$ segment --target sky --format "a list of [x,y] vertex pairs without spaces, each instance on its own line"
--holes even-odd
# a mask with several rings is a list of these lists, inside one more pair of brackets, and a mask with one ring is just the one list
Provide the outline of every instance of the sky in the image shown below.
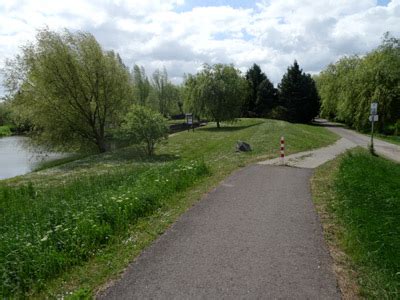
[[[4,64],[5,59],[14,57],[19,52],[19,47],[30,41],[34,41],[37,30],[46,26],[53,30],[60,30],[64,28],[87,31],[93,34],[105,50],[114,50],[118,52],[127,66],[131,67],[135,64],[143,65],[149,75],[157,68],[166,67],[171,80],[176,83],[181,83],[184,73],[196,73],[204,63],[232,63],[244,72],[254,63],[258,63],[274,84],[278,83],[289,65],[296,59],[305,72],[315,74],[344,55],[363,54],[378,46],[384,33],[388,31],[400,38],[400,0],[264,0],[260,1],[228,0],[72,0],[65,1],[44,0],[0,0],[0,66]],[[0,95],[4,92],[0,86]]]

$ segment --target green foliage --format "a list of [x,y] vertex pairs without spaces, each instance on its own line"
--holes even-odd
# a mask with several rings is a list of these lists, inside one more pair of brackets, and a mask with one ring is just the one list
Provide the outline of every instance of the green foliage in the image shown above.
[[259,87],[262,82],[267,79],[266,75],[262,72],[260,66],[254,64],[246,73],[245,78],[248,83],[250,91],[243,106],[243,110],[242,114],[247,117],[249,114],[256,113],[257,109],[257,105],[259,93]]
[[321,99],[322,104],[321,113],[326,118],[335,119],[359,130],[367,130],[370,126],[368,119],[370,112],[370,106],[371,102],[378,102],[378,108],[379,120],[376,125],[378,130],[382,132],[387,128],[400,120],[400,71],[400,40],[392,37],[386,34],[382,43],[379,47],[361,58],[356,56],[352,57],[345,57],[334,64],[330,65],[316,77],[317,84]]
[[153,73],[151,85],[152,89],[152,93],[150,95],[150,106],[161,114],[165,117],[167,117],[170,115],[182,113],[181,110],[182,98],[181,91],[180,87],[173,84],[169,80],[167,71],[164,66],[163,71],[157,70]]
[[113,169],[112,171],[101,175],[82,176],[68,183],[54,186],[29,184],[16,187],[0,185],[0,277],[0,293],[2,297],[21,296],[33,287],[40,289],[45,280],[54,276],[74,265],[79,264],[93,256],[102,247],[140,218],[149,214],[161,206],[177,192],[185,190],[199,178],[209,173],[204,163],[192,161],[178,161],[155,166],[147,165],[140,167],[130,165]]
[[118,125],[122,116],[121,112],[132,97],[129,72],[123,64],[118,54],[111,51],[104,51],[92,35],[88,33],[80,32],[72,33],[66,30],[62,34],[45,29],[40,31],[37,35],[35,44],[28,44],[22,48],[22,56],[18,56],[13,60],[7,62],[6,75],[6,86],[12,95],[13,103],[21,118],[29,121],[32,125],[32,134],[33,140],[49,148],[75,151],[96,149],[100,152],[106,151],[109,147],[110,140],[109,131]]
[[0,98],[0,126],[12,124],[13,123],[11,115],[12,114],[9,102],[8,102],[3,101],[2,103]]
[[[210,126],[202,127],[193,132],[182,132],[170,137],[169,143],[161,144],[154,157],[145,157],[133,147],[126,148],[91,156],[48,171],[37,172],[0,182],[1,191],[5,190],[9,201],[5,201],[0,191],[0,227],[9,232],[6,239],[0,239],[0,249],[18,249],[9,260],[16,263],[10,271],[0,265],[0,272],[7,272],[1,278],[13,277],[16,281],[8,282],[7,289],[24,284],[24,288],[44,286],[44,294],[35,295],[35,290],[29,290],[36,298],[54,298],[66,291],[77,290],[82,287],[95,291],[97,287],[121,271],[129,261],[126,257],[134,257],[172,222],[211,188],[237,168],[258,160],[276,157],[280,138],[283,134],[287,140],[288,154],[328,145],[338,139],[334,134],[321,127],[295,124],[278,120],[254,119],[240,119],[233,124],[226,124],[220,129]],[[252,144],[253,152],[236,154],[234,146],[239,139]],[[134,208],[151,207],[143,213],[150,218],[141,218],[138,224],[129,209],[131,203]],[[29,194],[36,197],[18,196],[21,190],[31,186]],[[68,254],[53,251],[60,241],[60,251],[70,245]],[[0,261],[6,263],[7,255],[0,251]],[[186,190],[184,195],[175,193],[192,185],[192,190]],[[39,241],[50,231],[46,245]],[[127,245],[124,241],[133,235],[135,240]],[[59,224],[68,229],[65,233],[60,228],[53,232]],[[88,253],[89,263],[80,258]],[[139,225],[133,232],[128,224]],[[75,263],[81,266],[67,271]],[[202,161],[210,162],[205,169]],[[156,205],[161,198],[162,208]],[[26,246],[29,241],[32,245],[32,249]],[[202,177],[210,172],[210,176]],[[200,178],[199,183],[193,183]]]
[[242,115],[247,116],[256,116],[260,117],[269,115],[271,111],[278,103],[278,95],[276,90],[271,82],[267,77],[261,70],[261,69],[257,64],[253,64],[253,65],[246,73],[245,77],[247,82],[249,86],[249,91],[242,109]]
[[137,65],[134,65],[134,67],[132,71],[132,75],[134,87],[134,95],[136,102],[140,105],[146,105],[148,100],[148,98],[150,91],[151,86],[148,78],[146,74],[145,70],[143,66],[141,67]]
[[362,279],[360,283],[367,298],[386,299],[396,299],[400,297],[400,282],[399,278],[400,258],[400,165],[391,161],[369,155],[365,150],[345,156],[341,162],[338,174],[336,175],[335,188],[337,199],[332,205],[333,210],[343,223],[345,230],[343,237],[346,249],[362,272]]
[[315,83],[309,74],[305,74],[300,68],[296,60],[293,65],[288,68],[279,85],[279,100],[282,106],[286,108],[286,119],[291,122],[302,123],[307,123],[317,116],[319,111],[319,98]]
[[10,136],[12,133],[9,126],[5,125],[4,126],[0,126],[0,137]]
[[149,156],[153,155],[156,143],[168,138],[168,126],[166,121],[161,114],[157,113],[146,107],[138,105],[133,105],[129,110],[125,118],[121,129],[124,137],[135,143],[145,145],[144,149]]
[[204,116],[217,123],[219,129],[221,121],[232,121],[240,115],[240,111],[248,89],[247,83],[241,75],[239,70],[235,69],[232,65],[217,64],[212,66],[205,64],[203,70],[195,75],[191,75],[187,77],[185,83],[187,107],[197,116]]
[[271,81],[267,78],[266,78],[259,84],[258,88],[256,106],[256,110],[257,115],[262,116],[267,116],[271,114],[273,109],[276,108],[279,103],[278,100],[278,93],[277,89],[275,89]]

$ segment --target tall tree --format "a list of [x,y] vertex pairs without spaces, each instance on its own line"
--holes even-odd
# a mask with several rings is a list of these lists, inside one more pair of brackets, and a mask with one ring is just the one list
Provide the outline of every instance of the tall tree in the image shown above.
[[287,111],[286,117],[289,122],[307,123],[310,122],[313,118],[317,116],[319,109],[319,98],[314,81],[309,74],[305,74],[300,68],[296,60],[293,65],[288,68],[279,85],[279,97],[280,101]]
[[381,45],[377,48],[362,57],[344,57],[321,72],[316,78],[322,101],[321,115],[345,123],[349,126],[361,130],[369,130],[370,124],[368,118],[370,111],[370,106],[371,102],[378,102],[378,108],[379,120],[376,125],[377,129],[387,133],[399,132],[400,124],[400,71],[400,39],[392,37],[389,33],[385,34]]
[[258,116],[266,116],[274,107],[278,105],[278,93],[277,89],[273,86],[272,82],[266,77],[266,79],[262,81],[259,85],[257,95],[257,99],[255,107],[255,111]]
[[121,63],[120,58],[113,51],[104,51],[92,35],[84,32],[72,33],[66,30],[60,33],[46,29],[38,32],[35,44],[29,44],[22,48],[22,56],[18,56],[13,60],[8,61],[6,71],[6,85],[20,114],[24,115],[33,125],[33,140],[50,148],[71,150],[75,151],[93,149],[103,152],[107,150],[110,142],[110,131],[119,124],[121,117],[121,112],[132,97],[129,72]]
[[156,92],[158,104],[159,112],[160,113],[165,117],[168,113],[168,100],[169,100],[167,91],[169,82],[168,75],[165,66],[161,72],[158,68],[153,74],[152,82],[153,86],[153,87]]
[[143,66],[139,66],[135,64],[132,71],[132,75],[134,83],[134,86],[135,98],[140,105],[146,105],[146,102],[149,95],[150,89],[150,83]]
[[239,70],[235,69],[233,65],[228,65],[218,64],[211,66],[206,64],[203,70],[194,76],[188,76],[185,82],[187,100],[189,103],[186,107],[190,107],[195,114],[204,116],[217,123],[219,129],[221,121],[231,121],[240,116],[240,110],[247,93],[248,86],[245,80],[241,75]]
[[260,66],[254,63],[252,67],[246,72],[246,76],[245,77],[250,87],[250,91],[243,106],[242,111],[242,115],[247,116],[253,114],[251,113],[256,113],[257,100],[259,92],[259,87],[262,82],[267,79],[266,75],[261,70]]

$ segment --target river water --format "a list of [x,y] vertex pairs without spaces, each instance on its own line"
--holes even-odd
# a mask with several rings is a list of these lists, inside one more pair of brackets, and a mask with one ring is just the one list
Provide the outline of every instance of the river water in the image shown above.
[[25,174],[30,172],[41,162],[51,160],[62,157],[62,154],[50,153],[39,153],[37,150],[39,149],[32,149],[28,147],[26,143],[29,139],[27,137],[15,136],[7,137],[0,138],[0,179],[4,179],[9,178],[16,176]]

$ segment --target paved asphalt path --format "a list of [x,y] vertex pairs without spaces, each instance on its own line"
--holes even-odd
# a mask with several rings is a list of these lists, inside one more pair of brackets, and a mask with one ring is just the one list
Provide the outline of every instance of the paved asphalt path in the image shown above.
[[[370,141],[370,137],[356,132],[356,131],[343,128],[343,126],[339,124],[327,122],[326,120],[320,119],[316,122],[322,126],[326,126],[331,131],[361,147],[368,148]],[[378,139],[374,138],[374,146],[375,150],[378,154],[395,161],[400,162],[400,146]]]
[[131,264],[119,281],[99,295],[99,299],[233,299],[340,299],[340,294],[332,268],[332,263],[323,239],[321,226],[311,200],[309,181],[313,171],[309,169],[260,165],[252,165],[234,173],[187,212]]

